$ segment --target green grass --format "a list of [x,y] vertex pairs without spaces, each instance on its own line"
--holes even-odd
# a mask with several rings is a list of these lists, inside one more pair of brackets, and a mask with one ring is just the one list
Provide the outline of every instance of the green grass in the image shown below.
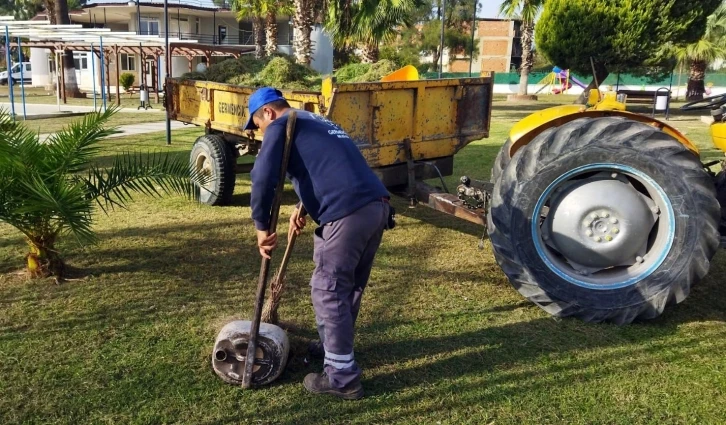
[[[26,103],[31,104],[56,104],[57,100],[54,92],[48,92],[42,87],[28,87],[25,89]],[[139,104],[139,97],[138,93],[132,95],[121,93],[121,107],[136,108]],[[93,98],[83,97],[85,98],[75,98],[67,97],[66,102],[67,105],[93,106]],[[0,102],[9,102],[9,91],[8,86],[0,86]],[[19,86],[13,86],[13,92],[16,104],[21,102],[21,90]],[[116,104],[115,86],[111,91],[111,95],[112,99],[107,101],[109,105]],[[150,93],[150,99],[153,107],[157,107],[154,94]],[[98,93],[97,102],[101,103],[100,92],[100,88],[97,88]]]
[[[726,254],[718,253],[709,276],[695,288],[683,304],[670,307],[658,320],[621,327],[552,318],[520,297],[496,265],[489,245],[477,248],[483,229],[423,208],[409,210],[401,199],[393,201],[400,214],[399,227],[385,235],[359,317],[356,354],[364,370],[365,399],[354,403],[307,395],[301,384],[303,377],[321,365],[305,366],[301,359],[306,341],[316,336],[307,283],[313,268],[311,230],[307,229],[297,244],[280,313],[292,342],[292,359],[282,377],[269,387],[249,392],[223,384],[212,372],[209,358],[216,333],[229,319],[251,317],[259,262],[248,204],[250,186],[247,176],[239,176],[232,206],[221,208],[198,206],[180,198],[138,199],[129,209],[98,216],[99,245],[82,249],[67,238],[60,244],[68,263],[88,277],[57,286],[48,280],[28,281],[15,272],[22,267],[25,246],[19,233],[0,223],[0,423],[86,423],[301,424],[305,423],[546,424],[720,424],[726,422],[726,291],[721,284],[726,272]],[[466,147],[456,158],[456,173],[486,179],[492,162],[512,123],[538,105],[514,105],[495,101],[491,137]],[[175,131],[173,146],[166,147],[160,133],[105,141],[99,162],[107,163],[114,153],[135,148],[165,150],[186,157],[199,129]],[[690,116],[671,121],[689,132],[699,146],[708,146],[706,126]],[[291,211],[296,197],[288,188],[281,214],[284,221]]]
[[[70,121],[82,119],[82,117],[76,116],[71,117],[66,117],[48,118],[24,121],[23,124],[30,129],[41,134],[47,134],[57,132],[69,123]],[[109,119],[109,125],[118,126],[154,122],[160,122],[165,120],[165,114],[155,113],[136,113],[118,112]]]

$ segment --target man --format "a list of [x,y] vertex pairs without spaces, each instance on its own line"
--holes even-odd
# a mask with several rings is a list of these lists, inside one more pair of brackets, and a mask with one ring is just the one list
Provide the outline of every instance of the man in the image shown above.
[[[324,372],[307,374],[304,380],[304,387],[315,394],[327,393],[346,399],[358,399],[364,395],[360,380],[361,370],[355,360],[353,351],[354,327],[364,289],[389,216],[388,192],[369,167],[359,150],[347,134],[335,124],[323,117],[304,111],[298,111],[287,174],[306,211],[319,226],[314,232],[314,256],[315,268],[311,281],[311,296],[320,338],[324,349]],[[277,235],[268,231],[271,205],[280,170],[286,134],[287,115],[291,109],[281,92],[266,86],[252,94],[249,99],[250,116],[244,130],[259,129],[264,135],[260,150],[251,173],[252,183],[251,199],[252,217],[255,223],[260,254],[266,258],[277,245]],[[304,216],[295,221],[297,210],[290,219],[289,234],[300,234],[306,223]]]

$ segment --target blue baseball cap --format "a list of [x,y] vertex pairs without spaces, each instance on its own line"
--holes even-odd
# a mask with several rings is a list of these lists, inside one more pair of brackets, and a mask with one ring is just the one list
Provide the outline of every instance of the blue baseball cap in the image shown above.
[[280,100],[286,100],[283,96],[282,92],[272,87],[262,87],[254,92],[248,99],[249,117],[247,122],[242,129],[245,130],[253,130],[258,128],[254,123],[252,118],[254,113],[266,104]]

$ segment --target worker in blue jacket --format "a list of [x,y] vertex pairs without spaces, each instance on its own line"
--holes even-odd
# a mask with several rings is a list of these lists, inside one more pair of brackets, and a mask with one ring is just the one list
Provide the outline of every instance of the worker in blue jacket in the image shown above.
[[[360,308],[361,298],[369,278],[375,255],[388,222],[390,210],[388,191],[369,167],[359,150],[346,132],[324,117],[305,111],[298,111],[287,174],[306,211],[318,225],[314,232],[314,271],[310,282],[312,302],[321,343],[324,350],[324,372],[307,374],[303,384],[309,392],[330,394],[346,399],[358,399],[364,395],[360,380],[361,370],[354,357],[354,326]],[[256,228],[259,251],[263,257],[269,258],[269,252],[277,247],[277,235],[269,233],[268,225],[275,188],[278,182],[286,135],[287,114],[292,109],[279,90],[265,86],[249,97],[249,118],[243,129],[248,130],[259,129],[264,135],[260,150],[252,170],[251,209]],[[295,221],[297,214],[293,213],[289,226],[289,235],[298,234],[307,225],[304,216]]]

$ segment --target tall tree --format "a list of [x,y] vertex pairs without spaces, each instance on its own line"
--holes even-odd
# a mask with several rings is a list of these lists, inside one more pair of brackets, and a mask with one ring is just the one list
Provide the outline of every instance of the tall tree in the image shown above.
[[534,61],[532,50],[535,24],[535,20],[542,8],[544,0],[504,0],[500,8],[500,14],[511,19],[520,18],[521,22],[522,63],[520,67],[520,83],[518,93],[520,95],[527,95],[528,81],[528,76],[533,67]]
[[[79,89],[76,78],[75,66],[72,51],[67,49],[63,51],[63,57],[64,79],[63,83],[66,94],[72,97],[83,97]],[[48,20],[53,24],[70,24],[68,4],[68,0],[44,0]]]
[[726,4],[722,4],[708,19],[704,35],[698,41],[686,45],[676,46],[675,51],[676,56],[679,62],[690,66],[689,78],[687,88],[686,99],[690,101],[702,99],[705,91],[704,79],[706,70],[708,65],[719,59],[726,59]]
[[[562,68],[568,68],[577,73],[592,75],[591,60],[594,64],[595,77],[586,89],[595,88],[595,80],[602,82],[613,69],[625,71],[635,68],[641,68],[643,64],[656,65],[663,46],[670,42],[677,45],[690,43],[700,39],[705,30],[707,19],[720,4],[722,0],[614,0],[606,2],[599,0],[546,0],[535,36],[538,49],[546,55],[551,62]],[[577,101],[584,102],[587,89]]]
[[334,0],[328,4],[325,29],[333,36],[333,43],[338,47],[342,47],[346,45],[356,45],[360,47],[362,52],[362,61],[366,63],[372,63],[377,61],[379,56],[379,46],[382,41],[391,41],[405,25],[412,25],[415,11],[420,4],[419,0],[362,0],[358,1],[346,0]]
[[276,53],[278,48],[278,38],[277,15],[288,15],[294,12],[291,0],[263,0],[263,6],[262,10],[265,14],[266,45],[265,49],[266,55],[270,56]]
[[254,42],[255,44],[255,57],[259,59],[265,55],[265,47],[264,40],[265,30],[264,19],[266,14],[264,10],[264,0],[233,0],[231,4],[233,12],[236,12],[236,17],[238,21],[245,19],[250,19],[252,22]]
[[293,48],[295,57],[298,64],[310,65],[312,56],[312,50],[311,33],[317,16],[324,14],[325,0],[293,0],[294,13],[293,16]]
[[392,46],[403,43],[411,46],[399,46],[398,51],[405,51],[414,48],[422,55],[430,55],[433,59],[428,69],[433,70],[438,69],[438,64],[442,54],[441,47],[441,23],[443,17],[445,26],[444,49],[450,52],[450,61],[457,53],[472,54],[475,58],[479,51],[471,41],[471,24],[475,17],[476,7],[471,0],[447,0],[444,12],[442,0],[422,0],[413,14],[413,24],[408,26],[402,31],[401,35]]

